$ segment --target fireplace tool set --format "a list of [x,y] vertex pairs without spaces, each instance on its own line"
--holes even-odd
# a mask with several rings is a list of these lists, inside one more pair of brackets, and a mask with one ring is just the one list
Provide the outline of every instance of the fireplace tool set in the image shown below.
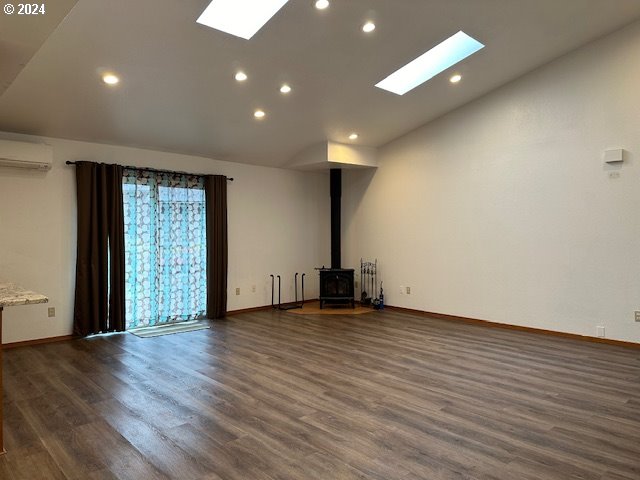
[[[275,275],[270,275],[271,279],[272,293],[271,297],[272,303],[272,308],[280,310],[289,310],[294,309],[303,308],[304,301],[304,278],[306,274],[302,272],[301,279],[301,289],[302,299],[300,303],[298,301],[298,278],[299,274],[300,273],[296,272],[294,277],[295,293],[295,302],[282,305],[281,300],[281,275],[273,276]],[[278,301],[277,306],[274,302],[275,286],[275,280],[276,276],[278,280]]]
[[361,305],[366,306],[373,306],[374,309],[382,309],[384,306],[384,297],[382,285],[380,281],[380,287],[379,296],[373,297],[377,288],[377,259],[373,262],[361,260],[360,279],[361,301]]

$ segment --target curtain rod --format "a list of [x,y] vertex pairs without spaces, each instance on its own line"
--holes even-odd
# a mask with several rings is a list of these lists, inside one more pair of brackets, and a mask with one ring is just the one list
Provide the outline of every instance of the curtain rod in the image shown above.
[[[126,166],[121,166],[124,168],[137,171],[142,171],[159,173],[178,174],[188,175],[203,176],[207,175],[201,174],[196,174],[187,172],[167,170],[158,169],[142,167]],[[66,165],[75,165],[79,162],[71,161],[66,161]],[[230,177],[224,177],[229,181],[234,181],[234,178]]]

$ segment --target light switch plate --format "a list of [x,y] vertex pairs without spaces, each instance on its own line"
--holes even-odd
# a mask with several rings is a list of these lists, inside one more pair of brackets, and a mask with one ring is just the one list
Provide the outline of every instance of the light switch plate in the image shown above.
[[604,151],[604,163],[611,164],[623,162],[624,158],[624,149],[612,149]]

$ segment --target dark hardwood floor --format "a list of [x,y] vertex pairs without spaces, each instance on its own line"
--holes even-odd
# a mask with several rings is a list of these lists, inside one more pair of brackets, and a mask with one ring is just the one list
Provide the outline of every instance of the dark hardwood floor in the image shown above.
[[5,350],[6,456],[0,458],[1,480],[75,479],[240,479],[244,480],[315,479],[430,479],[558,479],[625,480],[640,479],[640,350],[438,320],[387,311],[355,316],[302,316],[270,311],[244,314],[213,323],[210,330],[146,339],[126,334]]

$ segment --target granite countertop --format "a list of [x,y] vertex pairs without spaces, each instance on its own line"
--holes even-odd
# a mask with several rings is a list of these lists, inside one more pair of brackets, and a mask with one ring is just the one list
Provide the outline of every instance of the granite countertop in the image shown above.
[[13,283],[3,282],[0,281],[0,307],[47,303],[49,299],[45,296],[32,291],[29,291]]

